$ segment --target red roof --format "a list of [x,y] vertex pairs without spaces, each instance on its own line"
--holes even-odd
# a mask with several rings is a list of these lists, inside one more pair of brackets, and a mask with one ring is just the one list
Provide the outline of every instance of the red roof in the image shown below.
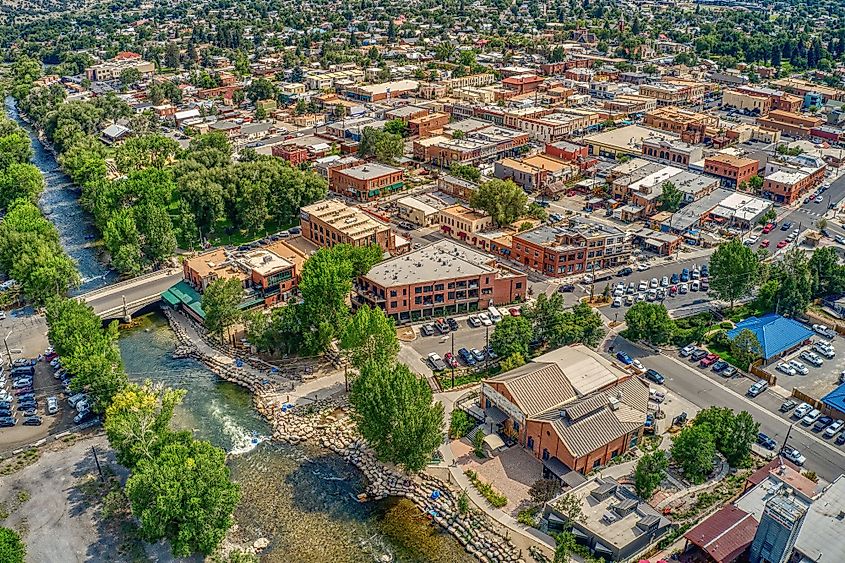
[[753,540],[758,524],[752,515],[732,505],[727,505],[683,535],[686,539],[698,547],[718,563],[731,563],[744,553]]
[[114,58],[114,60],[125,60],[132,59],[141,58],[141,54],[129,51],[120,51]]

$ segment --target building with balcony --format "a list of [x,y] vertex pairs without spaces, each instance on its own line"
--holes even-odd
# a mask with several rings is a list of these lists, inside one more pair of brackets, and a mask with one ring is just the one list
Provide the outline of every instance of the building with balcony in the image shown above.
[[442,240],[404,255],[381,262],[356,281],[354,302],[382,308],[386,314],[401,322],[423,318],[483,310],[492,305],[504,305],[524,299],[527,288],[527,275],[498,265],[495,258],[450,240]]
[[716,128],[719,124],[719,118],[714,116],[682,109],[671,106],[662,106],[645,114],[643,123],[647,126],[678,135],[682,141],[693,144],[701,143],[706,135],[707,128]]
[[762,127],[778,131],[784,134],[800,138],[809,137],[812,129],[821,125],[824,123],[824,118],[813,115],[810,115],[779,110],[773,110],[766,116],[757,118],[756,123]]
[[351,206],[338,199],[328,199],[300,208],[300,222],[302,229],[302,236],[321,247],[331,247],[337,244],[348,244],[354,246],[366,246],[377,244],[386,252],[394,254],[407,250],[410,245],[409,241],[397,236],[388,224],[381,222],[358,207]]
[[511,259],[531,269],[551,277],[562,277],[614,267],[628,262],[630,255],[630,246],[623,231],[614,227],[585,219],[574,217],[569,220],[568,226],[541,225],[533,229],[516,234],[512,238]]

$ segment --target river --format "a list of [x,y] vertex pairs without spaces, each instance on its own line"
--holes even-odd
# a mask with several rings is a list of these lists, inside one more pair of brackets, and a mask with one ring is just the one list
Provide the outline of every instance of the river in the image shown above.
[[314,446],[292,446],[259,441],[270,433],[269,427],[252,408],[249,393],[241,387],[221,381],[196,361],[171,358],[177,341],[162,317],[151,315],[142,319],[139,327],[121,332],[120,347],[129,377],[135,381],[152,380],[188,390],[185,399],[175,412],[174,424],[233,453],[228,457],[233,479],[241,485],[242,498],[235,512],[236,521],[248,539],[265,537],[271,541],[261,560],[272,562],[321,563],[372,562],[389,553],[398,562],[470,563],[474,561],[451,536],[430,525],[428,521],[410,501],[393,499],[361,504],[353,498],[364,490],[365,484],[359,472],[338,456]]
[[46,217],[57,227],[61,244],[69,255],[75,260],[83,283],[73,293],[78,294],[104,286],[117,279],[117,275],[106,267],[99,261],[96,248],[90,245],[98,237],[88,215],[79,205],[77,191],[73,189],[71,181],[62,171],[53,153],[49,151],[38,137],[32,127],[19,115],[14,99],[9,95],[5,99],[5,111],[8,117],[20,125],[30,136],[34,153],[33,162],[42,172],[45,182],[45,188],[39,200],[39,206]]

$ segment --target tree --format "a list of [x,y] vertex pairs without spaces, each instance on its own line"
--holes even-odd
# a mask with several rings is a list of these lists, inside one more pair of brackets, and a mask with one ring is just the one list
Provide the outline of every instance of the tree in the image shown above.
[[649,500],[659,486],[665,476],[668,465],[668,461],[663,450],[658,450],[644,455],[638,461],[634,474],[635,488],[638,495],[644,499]]
[[707,425],[694,425],[686,427],[672,439],[673,443],[671,450],[672,459],[683,471],[688,480],[697,484],[703,482],[712,469],[716,449],[714,439],[710,429]]
[[[764,182],[762,177],[758,175],[754,175],[748,182],[749,187],[753,193],[759,194],[762,188]],[[771,208],[770,211],[774,211]]]
[[197,552],[208,556],[218,547],[233,522],[232,513],[239,499],[239,487],[231,481],[225,461],[225,452],[205,441],[184,437],[164,446],[154,459],[142,458],[126,483],[126,492],[131,504],[133,514],[139,519],[143,538],[151,543],[163,539],[169,540],[174,557],[185,557]]
[[741,368],[747,370],[750,365],[757,360],[763,357],[763,350],[762,346],[754,333],[747,329],[742,329],[731,341],[731,353],[740,365]]
[[665,306],[661,303],[649,303],[644,301],[635,303],[625,314],[625,319],[627,326],[627,337],[634,340],[644,340],[655,345],[667,344],[671,339],[676,331],[675,322],[669,317]]
[[131,67],[130,68],[126,68],[120,72],[119,78],[122,85],[127,86],[131,85],[137,82],[141,79],[141,73],[137,68]]
[[372,156],[381,163],[390,164],[403,155],[404,151],[404,143],[401,135],[391,133],[371,127],[365,127],[359,145],[359,154],[363,157]]
[[177,243],[172,222],[165,208],[154,205],[145,205],[135,208],[136,222],[141,239],[141,248],[146,258],[155,263],[160,262],[171,256],[176,249]]
[[570,563],[570,556],[578,547],[577,541],[574,535],[571,531],[564,531],[554,536],[556,542],[553,563]]
[[23,563],[26,555],[26,546],[17,532],[11,529],[4,527],[0,527],[0,561],[7,563]]
[[502,373],[518,368],[526,363],[523,355],[517,353],[503,358],[499,363],[500,369]]
[[470,204],[474,209],[480,209],[492,217],[493,221],[500,225],[509,225],[518,219],[525,211],[527,200],[527,196],[524,191],[511,180],[494,179],[481,184],[477,190],[471,195]]
[[168,42],[166,49],[164,62],[166,67],[174,69],[178,69],[179,67],[180,54],[178,44],[175,42]]
[[12,163],[4,170],[0,169],[0,210],[4,210],[13,200],[22,199],[35,203],[44,188],[44,182],[43,177],[39,169],[30,163]]
[[367,305],[363,305],[356,312],[349,321],[340,337],[340,348],[348,353],[352,365],[360,369],[367,361],[374,361],[381,364],[388,364],[394,362],[399,351],[399,344],[393,319],[387,316],[381,308],[371,308]]
[[768,223],[774,222],[777,218],[777,212],[773,208],[769,208],[761,217],[758,222],[759,224],[764,225]]
[[408,128],[405,122],[401,119],[394,119],[385,123],[384,130],[389,133],[404,136],[408,133]]
[[368,361],[361,369],[361,374],[353,384],[350,396],[350,404],[354,407],[353,416],[359,430],[381,460],[400,464],[410,471],[421,471],[430,460],[432,453],[440,444],[444,410],[441,403],[433,402],[431,388],[425,380],[416,377],[405,364],[380,364]]
[[530,321],[521,316],[517,317],[509,316],[503,319],[500,323],[496,325],[490,339],[490,344],[494,352],[501,358],[507,358],[517,354],[523,358],[529,355],[529,344],[533,338],[533,331]]
[[454,160],[450,165],[450,173],[455,176],[459,177],[472,182],[479,182],[481,175],[480,170],[474,166],[470,165],[464,165]]
[[6,134],[0,135],[0,170],[5,170],[12,164],[16,163],[20,164],[29,162],[33,155],[31,142],[25,131],[18,127],[9,120],[4,118],[0,120],[0,130]]
[[778,281],[778,292],[776,298],[776,312],[788,316],[792,316],[804,312],[809,304],[812,295],[813,283],[808,259],[803,251],[798,248],[793,248],[784,255],[783,259],[772,268],[771,278]]
[[243,294],[243,287],[239,278],[219,278],[209,283],[202,295],[202,308],[205,314],[205,325],[209,333],[219,335],[222,343],[225,329],[236,322],[240,318],[241,312],[239,307]]
[[153,385],[149,380],[142,385],[132,384],[115,394],[106,412],[105,422],[104,426],[111,446],[115,451],[118,462],[130,469],[134,469],[142,459],[153,460],[171,435],[169,425],[176,405],[180,404],[185,394],[185,389],[168,389],[161,385]]
[[561,495],[556,498],[553,505],[556,511],[562,516],[564,521],[563,528],[568,529],[574,521],[585,522],[585,517],[583,513],[583,501],[575,494],[569,492]]
[[665,211],[675,212],[680,208],[683,198],[683,193],[671,181],[667,181],[662,184],[662,190],[661,194],[658,198],[661,204],[661,209]]
[[532,484],[528,492],[533,502],[537,504],[543,504],[555,498],[559,493],[561,489],[560,481],[556,479],[539,479]]
[[139,233],[134,219],[134,215],[131,209],[120,209],[109,219],[103,231],[104,242],[110,253],[113,266],[122,273],[135,275],[142,270],[142,254]]
[[724,456],[731,466],[735,467],[746,459],[750,452],[751,445],[756,439],[760,423],[756,423],[748,412],[744,411],[736,414],[729,408],[715,406],[704,409],[697,414],[694,420],[694,425],[706,428],[710,433],[715,445],[715,449]]
[[254,103],[260,100],[275,99],[277,95],[277,89],[267,78],[259,78],[255,80],[254,79],[247,89],[246,96],[248,99]]
[[727,242],[721,244],[711,257],[710,264],[710,289],[721,299],[729,301],[732,310],[736,300],[748,295],[752,288],[758,280],[760,262],[751,249],[744,245],[737,237]]
[[830,295],[836,295],[845,292],[845,269],[839,263],[838,253],[834,247],[822,247],[815,250],[810,258],[808,265],[812,278],[812,296],[818,298]]

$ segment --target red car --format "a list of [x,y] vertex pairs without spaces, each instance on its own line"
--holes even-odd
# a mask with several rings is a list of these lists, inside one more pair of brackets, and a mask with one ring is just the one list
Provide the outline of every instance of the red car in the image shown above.
[[714,363],[719,360],[719,356],[711,353],[701,359],[699,363],[700,367],[709,367]]
[[788,241],[786,240],[782,240],[777,244],[777,248],[780,249],[784,247],[788,244]]
[[444,359],[448,366],[452,367],[453,368],[457,368],[459,364],[457,359],[451,352],[447,352],[444,356]]
[[511,316],[515,317],[519,317],[521,314],[520,310],[516,308],[511,308],[508,310]]
[[763,248],[767,248],[768,247],[770,243],[769,239],[764,239],[761,243],[761,245],[759,245]]
[[762,231],[763,234],[767,234],[771,232],[774,228],[776,226],[772,223],[767,223],[769,224],[766,224]]

